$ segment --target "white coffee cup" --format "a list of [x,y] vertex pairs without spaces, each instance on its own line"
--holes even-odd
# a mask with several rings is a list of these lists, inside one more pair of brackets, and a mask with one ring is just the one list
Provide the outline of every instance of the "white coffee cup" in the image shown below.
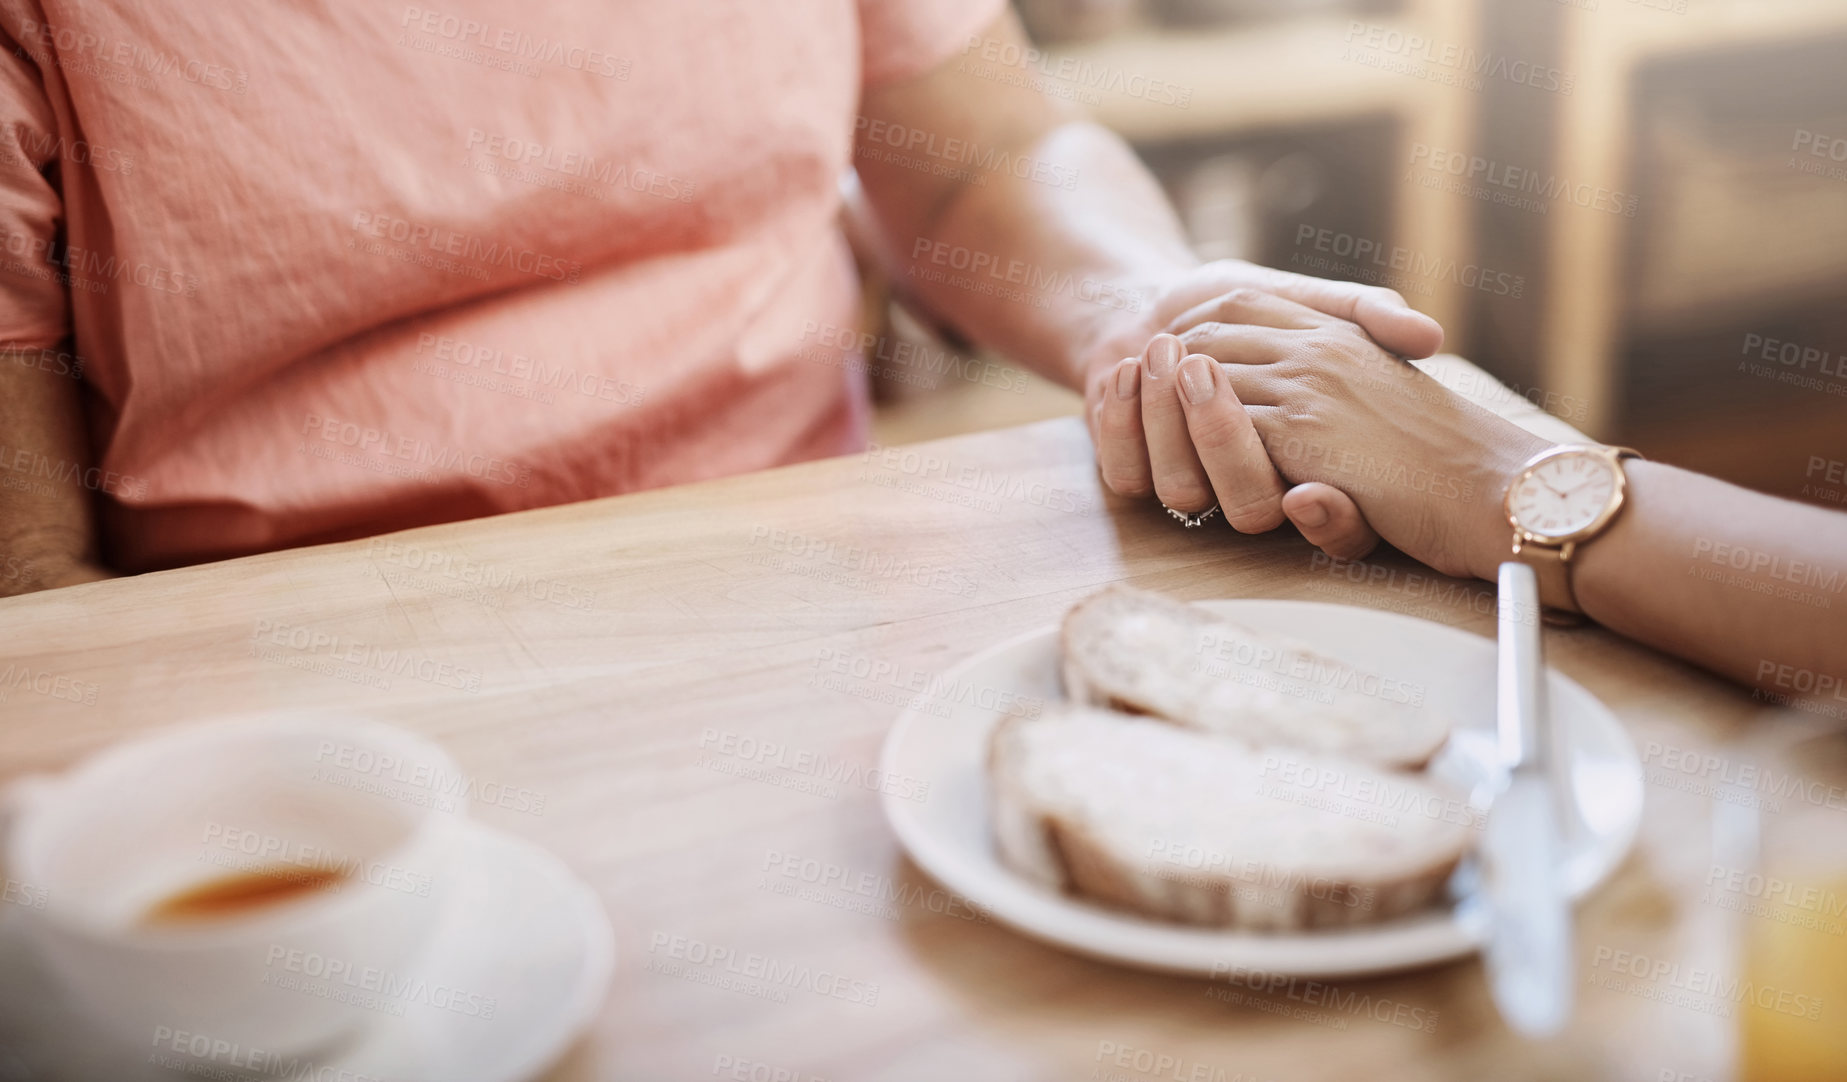
[[[12,790],[5,852],[9,876],[43,893],[44,906],[23,911],[41,965],[84,1019],[121,1041],[148,1047],[184,1033],[190,1041],[288,1056],[326,1047],[371,1019],[402,1011],[392,997],[405,995],[406,969],[426,944],[447,890],[454,841],[466,811],[466,781],[438,746],[404,730],[350,716],[290,714],[239,718],[168,731],[106,750],[60,776],[30,779]],[[337,881],[222,914],[154,921],[149,914],[189,890],[251,872],[262,872],[264,884],[303,883],[333,871]]]

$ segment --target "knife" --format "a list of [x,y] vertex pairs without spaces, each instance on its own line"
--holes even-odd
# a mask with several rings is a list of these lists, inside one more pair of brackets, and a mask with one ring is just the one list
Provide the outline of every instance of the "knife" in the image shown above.
[[1484,957],[1495,1004],[1512,1029],[1533,1038],[1559,1032],[1571,1014],[1573,994],[1573,952],[1570,904],[1562,877],[1563,849],[1558,802],[1552,783],[1550,729],[1536,581],[1533,569],[1520,562],[1501,563],[1498,582],[1498,666],[1496,728],[1507,781],[1489,809],[1484,835],[1484,890],[1488,921]]

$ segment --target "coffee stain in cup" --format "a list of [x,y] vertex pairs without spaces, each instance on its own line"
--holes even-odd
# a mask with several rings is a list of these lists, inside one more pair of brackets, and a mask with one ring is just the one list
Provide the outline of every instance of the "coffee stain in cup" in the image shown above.
[[157,927],[197,924],[214,920],[232,919],[299,899],[308,895],[335,889],[348,878],[348,870],[336,867],[279,867],[248,870],[188,887],[151,907],[142,918],[142,925]]

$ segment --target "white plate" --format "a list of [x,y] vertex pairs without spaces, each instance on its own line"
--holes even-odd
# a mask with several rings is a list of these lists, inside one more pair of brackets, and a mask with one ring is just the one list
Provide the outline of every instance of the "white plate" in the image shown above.
[[[905,712],[885,741],[881,765],[884,773],[928,783],[928,799],[917,803],[887,788],[883,808],[901,842],[921,869],[1022,933],[1085,955],[1153,970],[1201,974],[1250,971],[1309,977],[1360,975],[1431,964],[1467,954],[1481,943],[1480,919],[1466,897],[1429,911],[1368,927],[1289,934],[1219,931],[1137,918],[1051,891],[1003,866],[992,841],[985,764],[989,733],[1002,715],[976,703],[1012,703],[1008,693],[1051,701],[1063,698],[1056,627],[1046,627],[992,647],[945,673],[942,687],[978,691],[962,696],[946,718],[940,700]],[[1427,706],[1454,720],[1459,727],[1430,769],[1467,794],[1492,773],[1495,642],[1445,625],[1376,610],[1295,600],[1204,601],[1204,606],[1248,625],[1296,637],[1363,670],[1424,685]],[[1570,778],[1577,823],[1567,839],[1569,888],[1576,899],[1608,877],[1632,846],[1641,818],[1643,775],[1635,747],[1613,714],[1578,683],[1551,671],[1548,693]]]
[[[407,975],[493,999],[493,1017],[476,1017],[412,1001],[401,1015],[380,1014],[355,1041],[327,1054],[299,1056],[307,1077],[379,1079],[383,1082],[525,1082],[551,1065],[597,1012],[606,993],[614,962],[613,934],[599,900],[557,857],[529,842],[473,823],[467,824],[457,865],[464,869],[424,957]],[[0,919],[0,1082],[22,1079],[146,1082],[212,1077],[213,1065],[201,1061],[191,1074],[150,1065],[148,1048],[124,1050],[100,1046],[47,984],[21,934],[19,920]]]

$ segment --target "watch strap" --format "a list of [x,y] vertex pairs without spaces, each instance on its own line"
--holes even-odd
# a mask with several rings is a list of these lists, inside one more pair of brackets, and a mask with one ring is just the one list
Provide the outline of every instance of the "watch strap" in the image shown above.
[[1538,597],[1542,607],[1550,612],[1581,614],[1572,584],[1570,561],[1576,546],[1570,543],[1560,546],[1526,542],[1517,536],[1514,543],[1513,558],[1533,568],[1537,584]]

